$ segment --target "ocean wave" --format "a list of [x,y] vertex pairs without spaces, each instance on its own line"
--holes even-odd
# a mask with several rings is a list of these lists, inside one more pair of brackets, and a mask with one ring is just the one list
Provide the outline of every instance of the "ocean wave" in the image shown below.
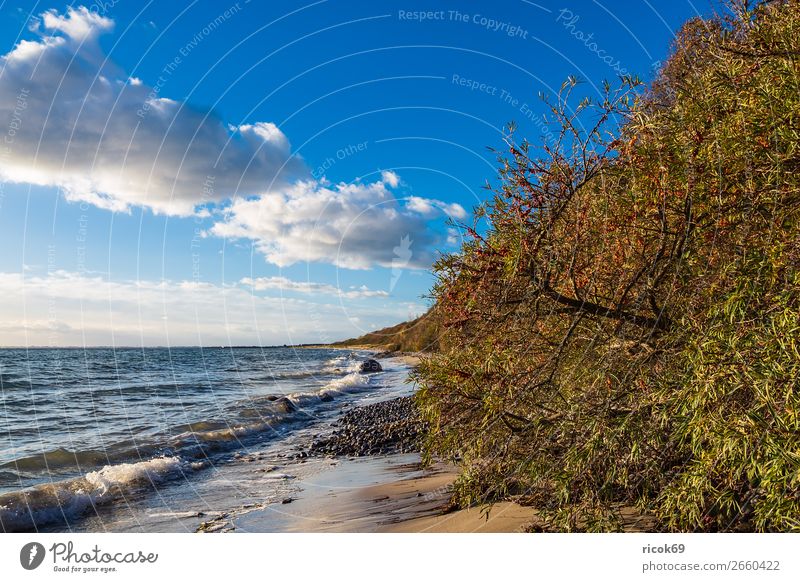
[[14,471],[0,470],[0,485],[7,485],[20,482],[22,476],[18,473]]
[[83,515],[93,508],[113,502],[135,491],[152,488],[161,483],[195,471],[197,466],[178,457],[159,457],[144,461],[108,466],[80,477],[39,486],[16,492],[0,495],[0,528],[6,532],[30,530],[52,523],[67,523]]
[[173,432],[183,433],[190,432],[200,432],[217,430],[229,426],[226,422],[215,420],[205,420],[179,425],[173,428]]
[[113,396],[145,395],[150,397],[158,395],[172,395],[176,393],[186,393],[201,392],[207,389],[207,386],[201,383],[191,382],[162,382],[156,383],[152,382],[132,383],[123,385],[111,382],[105,384],[97,385],[96,378],[93,382],[83,386],[80,392],[91,393],[92,397]]
[[326,360],[321,366],[313,369],[308,369],[294,370],[282,372],[277,372],[269,376],[262,379],[278,381],[285,380],[300,380],[335,375],[345,375],[359,370],[360,362],[351,358],[346,356]]
[[[332,391],[343,393],[361,390],[370,386],[370,376],[366,375],[354,370],[343,377],[335,379],[328,383],[322,388],[321,392]],[[356,364],[360,366],[361,363]]]
[[85,466],[94,466],[108,461],[107,453],[95,450],[73,451],[63,448],[58,448],[42,453],[20,458],[0,465],[0,469],[11,469],[31,471],[44,470],[55,470]]
[[61,447],[52,450],[23,457],[0,464],[0,470],[24,471],[32,474],[82,472],[98,467],[165,453],[195,458],[241,446],[249,439],[274,431],[280,425],[304,419],[317,408],[344,395],[356,393],[371,388],[371,377],[357,372],[352,372],[332,380],[315,390],[295,392],[284,396],[268,395],[246,400],[231,409],[231,419],[205,420],[174,426],[169,430],[148,438],[141,436],[98,448],[82,450],[71,450]]
[[182,473],[186,470],[191,470],[190,464],[177,457],[161,457],[146,461],[107,466],[98,471],[90,472],[85,475],[85,480],[92,485],[94,490],[99,491],[101,495],[105,495],[117,488],[122,492],[146,484],[154,485],[178,473]]
[[[352,354],[344,354],[321,363],[315,363],[313,372],[306,369],[286,370],[286,376],[317,378],[324,381],[297,382],[292,393],[259,396],[225,403],[226,417],[160,427],[143,424],[135,431],[105,432],[104,441],[116,435],[124,439],[108,445],[91,441],[86,443],[86,450],[71,450],[63,446],[0,464],[0,482],[9,488],[36,485],[0,495],[0,529],[7,531],[30,530],[54,522],[68,523],[91,511],[94,507],[116,502],[123,496],[137,489],[148,489],[164,481],[193,473],[209,465],[209,459],[261,439],[277,436],[295,423],[306,422],[313,417],[333,410],[332,400],[372,388],[377,377],[358,373],[361,359]],[[121,392],[128,393],[139,391],[144,394],[181,391],[175,385],[162,382],[121,386]],[[158,406],[183,405],[168,398],[155,401]],[[120,387],[107,386],[91,392],[120,391]],[[286,478],[276,474],[273,478]]]
[[286,396],[287,400],[296,405],[298,409],[307,409],[320,404],[322,402],[328,402],[336,398],[345,394],[355,393],[371,387],[369,376],[355,372],[351,372],[344,376],[331,381],[327,383],[319,389],[314,391],[295,392]]
[[[238,443],[247,438],[264,432],[275,427],[274,423],[268,421],[230,426],[215,430],[185,432],[174,438],[174,444],[180,448],[195,448],[195,455],[203,454],[230,448],[231,443]],[[199,452],[195,447],[200,447]]]
[[351,353],[332,358],[323,363],[322,370],[329,373],[339,373],[348,374],[356,372],[360,370],[361,361],[355,354]]
[[[262,379],[274,380],[276,381],[283,380],[295,380],[300,379],[315,378],[324,373],[324,370],[305,370],[301,371],[281,372]],[[260,378],[256,378],[257,381]]]
[[237,411],[231,420],[209,420],[179,425],[159,435],[151,435],[149,439],[141,436],[116,442],[101,449],[73,450],[60,448],[19,458],[0,464],[0,471],[25,471],[32,475],[74,474],[100,467],[161,454],[179,455],[192,459],[203,458],[209,454],[222,452],[244,445],[249,438],[271,431],[280,424],[293,421],[297,406],[286,397],[274,397],[249,411]]
[[0,378],[0,385],[5,393],[17,389],[29,391],[35,386],[30,379],[23,377],[10,377],[5,375]]

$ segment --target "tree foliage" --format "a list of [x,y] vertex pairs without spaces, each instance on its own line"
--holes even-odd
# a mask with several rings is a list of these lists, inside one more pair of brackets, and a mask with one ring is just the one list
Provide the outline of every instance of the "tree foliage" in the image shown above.
[[463,469],[455,494],[461,503],[483,503],[514,494],[540,507],[551,528],[563,530],[619,530],[621,506],[635,505],[657,518],[660,529],[685,531],[800,530],[800,226],[800,2],[795,0],[730,3],[725,14],[685,23],[657,79],[646,89],[629,77],[597,99],[582,99],[572,108],[581,85],[570,79],[550,106],[557,139],[540,148],[509,133],[492,199],[476,212],[483,227],[464,227],[468,239],[458,253],[445,256],[435,265],[437,280],[433,293],[441,329],[440,352],[424,359],[416,375],[419,404],[431,427],[426,453],[459,459]]

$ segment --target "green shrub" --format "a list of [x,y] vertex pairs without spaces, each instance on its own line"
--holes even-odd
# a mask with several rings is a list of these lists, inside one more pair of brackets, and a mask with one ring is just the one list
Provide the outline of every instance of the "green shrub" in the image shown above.
[[800,356],[800,227],[800,2],[776,1],[731,4],[729,15],[687,22],[678,36],[671,56],[649,89],[628,77],[598,100],[583,99],[570,109],[580,85],[571,79],[551,107],[559,140],[540,150],[508,133],[508,153],[500,158],[500,183],[491,201],[481,208],[460,252],[443,257],[437,264],[434,290],[442,350],[424,359],[416,375],[419,404],[431,427],[426,454],[458,459],[464,469],[455,493],[461,504],[483,503],[514,494],[539,507],[552,528],[563,530],[619,530],[621,506],[634,505],[657,518],[660,529],[685,531],[800,530],[800,408],[797,391]]

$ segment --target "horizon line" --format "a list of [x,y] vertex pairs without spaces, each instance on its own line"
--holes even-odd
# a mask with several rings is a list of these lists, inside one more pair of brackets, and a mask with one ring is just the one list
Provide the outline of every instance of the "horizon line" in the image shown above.
[[32,350],[55,349],[123,349],[127,350],[134,349],[251,349],[255,348],[266,349],[272,349],[298,347],[325,347],[333,345],[338,342],[333,342],[328,344],[318,343],[285,344],[265,345],[250,344],[232,345],[215,345],[211,346],[193,345],[149,345],[145,346],[127,345],[118,346],[108,345],[99,345],[83,346],[79,345],[69,346],[48,346],[44,345],[22,346],[0,346],[0,350]]

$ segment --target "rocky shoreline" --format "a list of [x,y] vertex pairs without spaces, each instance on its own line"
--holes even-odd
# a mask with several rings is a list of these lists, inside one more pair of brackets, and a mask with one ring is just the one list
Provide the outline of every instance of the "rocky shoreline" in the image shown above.
[[335,430],[330,434],[316,438],[305,455],[310,456],[348,456],[353,457],[414,452],[419,452],[422,435],[425,430],[425,425],[421,419],[413,401],[413,397],[408,396],[363,406],[356,407],[346,411],[334,424]]

